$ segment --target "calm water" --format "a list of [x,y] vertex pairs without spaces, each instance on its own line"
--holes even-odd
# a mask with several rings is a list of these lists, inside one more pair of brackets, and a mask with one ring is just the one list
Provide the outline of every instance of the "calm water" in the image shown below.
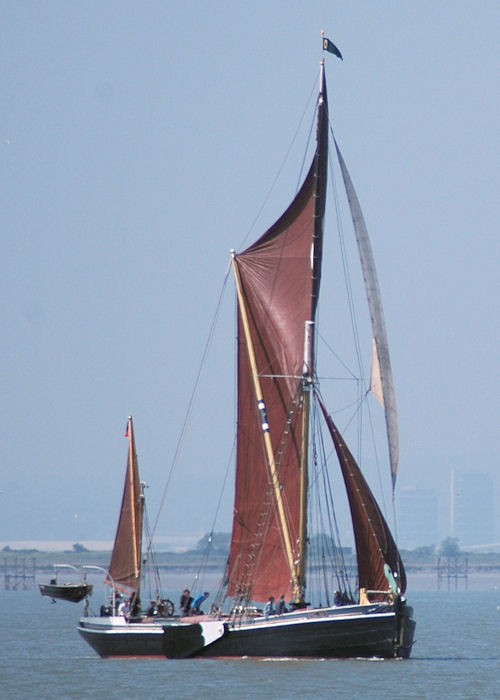
[[82,606],[60,601],[55,605],[35,591],[18,592],[0,591],[1,644],[0,649],[0,697],[5,698],[169,698],[271,698],[330,697],[357,698],[500,698],[500,590],[477,592],[431,592],[410,594],[417,621],[416,643],[410,660],[225,660],[102,660],[81,640],[75,628]]

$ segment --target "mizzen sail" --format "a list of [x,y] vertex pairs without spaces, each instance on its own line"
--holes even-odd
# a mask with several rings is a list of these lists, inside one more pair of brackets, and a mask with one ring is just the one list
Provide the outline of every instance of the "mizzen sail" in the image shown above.
[[128,420],[126,434],[129,441],[128,459],[121,508],[109,570],[111,580],[110,583],[119,584],[137,592],[140,584],[141,546],[142,541],[143,503],[142,487],[140,482],[133,427],[132,416]]
[[374,345],[374,359],[375,371],[379,372],[381,383],[381,394],[377,397],[384,407],[389,448],[389,453],[393,490],[395,486],[399,459],[399,435],[396,403],[384,313],[379,285],[370,241],[358,198],[348,171],[337,143],[335,142],[336,150],[349,203],[362,267],[371,320]]

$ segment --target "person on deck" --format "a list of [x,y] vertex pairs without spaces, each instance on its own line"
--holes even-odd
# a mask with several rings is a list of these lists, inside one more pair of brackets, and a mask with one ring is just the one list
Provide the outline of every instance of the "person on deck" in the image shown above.
[[334,606],[339,606],[343,605],[343,598],[339,590],[336,590],[334,593],[334,600],[333,602]]
[[278,615],[284,614],[284,613],[288,612],[285,601],[285,596],[286,595],[282,594],[279,599],[276,611]]
[[189,612],[193,602],[193,598],[190,594],[189,589],[185,589],[180,599],[180,609],[182,614],[187,615]]
[[158,612],[156,603],[155,599],[150,601],[150,606],[147,611],[146,615],[149,617],[157,616]]
[[134,594],[130,601],[130,610],[131,616],[135,617],[139,617],[141,613],[141,603],[140,598],[136,595],[138,594]]
[[209,592],[205,592],[204,594],[200,594],[193,600],[190,612],[191,615],[195,615],[204,614],[200,607],[203,602],[209,597]]
[[124,599],[119,606],[118,611],[118,615],[125,617],[127,617],[130,613],[130,600],[128,599]]
[[274,600],[275,600],[274,596],[270,596],[265,606],[264,611],[264,613],[266,620],[269,616],[277,614],[276,613],[274,606]]

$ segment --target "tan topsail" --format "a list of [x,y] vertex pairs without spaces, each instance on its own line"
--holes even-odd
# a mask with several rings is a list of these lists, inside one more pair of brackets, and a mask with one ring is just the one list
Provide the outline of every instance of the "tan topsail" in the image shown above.
[[372,370],[372,391],[384,407],[389,448],[392,482],[393,490],[395,486],[399,459],[399,431],[395,395],[384,314],[378,280],[371,245],[363,215],[355,189],[337,143],[335,142],[336,149],[349,204],[361,262],[371,320],[374,347],[372,367],[377,371],[377,365],[380,378],[381,392],[377,391],[376,384],[373,380],[376,376]]
[[384,396],[383,396],[380,366],[375,340],[376,339],[372,338],[372,362],[371,366],[370,389],[371,392],[375,397],[383,408],[385,408]]

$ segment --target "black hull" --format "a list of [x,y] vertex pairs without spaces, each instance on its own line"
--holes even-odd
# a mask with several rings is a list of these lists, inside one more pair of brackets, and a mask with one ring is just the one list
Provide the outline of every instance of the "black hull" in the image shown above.
[[324,658],[359,657],[391,657],[395,656],[394,645],[394,619],[385,620],[335,620],[316,624],[310,623],[302,623],[257,629],[236,629],[225,635],[215,643],[199,651],[198,656],[215,657],[245,656],[252,657],[301,657]]
[[55,599],[65,600],[69,602],[79,602],[92,593],[93,586],[88,584],[63,584],[59,585],[55,584],[39,584],[41,595]]
[[311,611],[306,615],[294,614],[265,620],[261,618],[234,626],[229,622],[213,620],[207,617],[205,621],[189,623],[176,620],[151,623],[140,622],[128,624],[120,622],[115,626],[110,618],[109,623],[83,618],[78,629],[83,637],[101,657],[150,656],[171,658],[206,657],[216,658],[237,657],[351,658],[355,657],[408,658],[412,647],[415,624],[411,617],[412,609],[405,607],[397,612],[384,606],[367,606],[369,610],[363,610],[361,605],[348,610],[337,609],[328,613]]
[[162,626],[142,625],[144,624],[131,625],[121,628],[111,627],[107,628],[100,625],[95,625],[85,619],[80,622],[78,631],[83,638],[102,658],[115,657],[165,657],[163,642],[164,632]]

